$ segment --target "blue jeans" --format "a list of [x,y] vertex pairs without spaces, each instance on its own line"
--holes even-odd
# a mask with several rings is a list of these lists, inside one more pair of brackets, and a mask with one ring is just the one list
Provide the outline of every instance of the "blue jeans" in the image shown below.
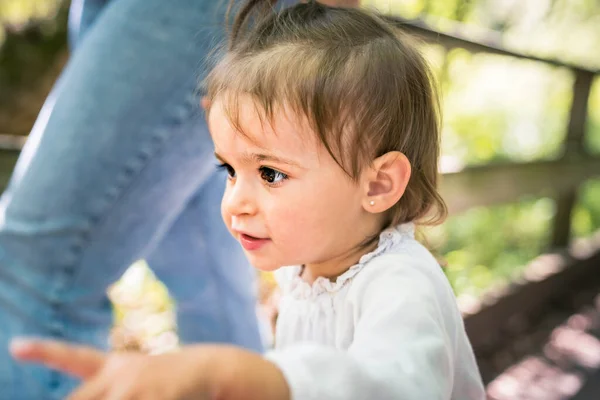
[[237,243],[231,238],[220,219],[219,204],[226,178],[216,171],[213,150],[199,102],[197,86],[205,56],[213,49],[222,28],[223,13],[215,8],[223,2],[212,0],[73,0],[70,24],[72,41],[77,47],[42,109],[0,203],[0,399],[62,399],[73,387],[76,381],[46,368],[16,364],[7,353],[7,343],[16,335],[51,337],[106,348],[112,316],[105,290],[135,260],[145,257],[157,275],[168,287],[178,304],[180,337],[184,342],[212,341],[233,343],[260,351],[261,346],[255,314],[254,275]]

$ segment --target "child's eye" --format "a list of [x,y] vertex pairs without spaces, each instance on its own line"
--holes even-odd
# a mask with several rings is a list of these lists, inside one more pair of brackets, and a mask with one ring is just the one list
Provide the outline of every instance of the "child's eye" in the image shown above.
[[266,182],[271,185],[276,185],[289,177],[286,174],[268,167],[260,167],[259,169],[261,177]]
[[218,168],[226,170],[230,178],[235,178],[235,170],[228,164],[224,163],[218,165]]

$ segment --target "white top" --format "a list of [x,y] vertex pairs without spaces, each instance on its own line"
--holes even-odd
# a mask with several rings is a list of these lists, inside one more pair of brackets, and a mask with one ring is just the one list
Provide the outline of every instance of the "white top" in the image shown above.
[[277,324],[275,349],[267,353],[266,357],[278,365],[287,379],[294,400],[368,400],[372,399],[427,400],[447,399],[460,400],[481,400],[486,397],[476,362],[451,288],[437,261],[414,237],[414,226],[409,223],[385,230],[380,236],[378,249],[362,257],[357,265],[352,267],[333,282],[321,277],[311,286],[299,277],[300,267],[283,267],[276,274],[283,292]]

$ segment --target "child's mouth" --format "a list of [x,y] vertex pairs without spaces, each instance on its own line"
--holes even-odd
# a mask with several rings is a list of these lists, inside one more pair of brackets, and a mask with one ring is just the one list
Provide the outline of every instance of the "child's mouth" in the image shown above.
[[244,249],[250,251],[257,250],[267,243],[271,239],[265,238],[260,238],[254,237],[240,232],[240,242]]

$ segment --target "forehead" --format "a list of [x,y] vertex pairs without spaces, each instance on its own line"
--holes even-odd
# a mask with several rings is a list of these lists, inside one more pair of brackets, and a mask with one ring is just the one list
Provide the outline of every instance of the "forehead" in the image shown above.
[[[220,98],[216,98],[210,109],[208,120],[211,135],[217,152],[224,155],[234,152],[259,150],[266,151],[292,158],[299,161],[309,161],[318,162],[322,152],[315,135],[305,118],[294,115],[288,108],[282,107],[274,110],[271,119],[267,118],[262,110],[247,96],[240,96],[236,102],[237,109],[234,115],[228,113],[227,104]],[[231,118],[235,118],[238,127],[242,132],[238,131]]]

